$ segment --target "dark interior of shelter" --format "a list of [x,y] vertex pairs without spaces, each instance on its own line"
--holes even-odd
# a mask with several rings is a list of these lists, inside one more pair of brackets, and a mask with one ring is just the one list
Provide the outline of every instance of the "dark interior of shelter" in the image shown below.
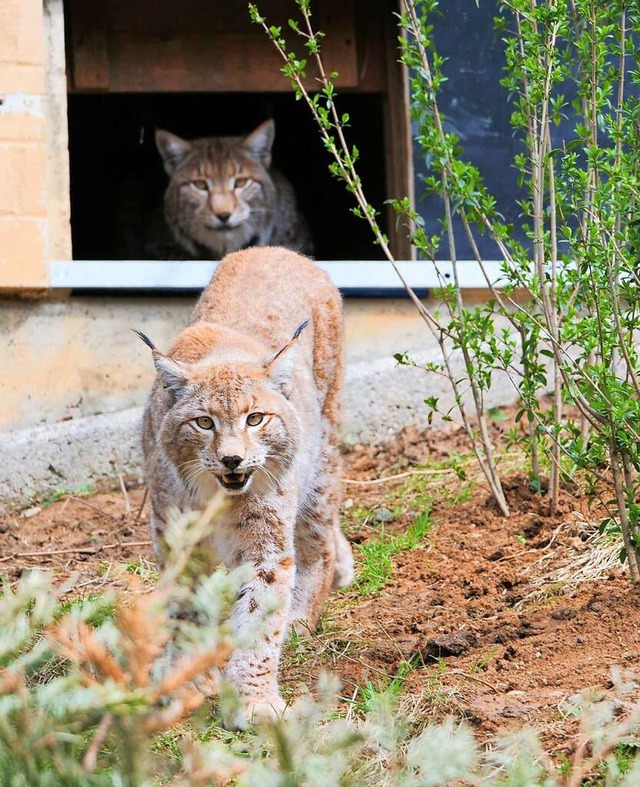
[[[136,256],[126,238],[134,237],[152,211],[160,212],[167,179],[154,140],[155,129],[163,128],[185,138],[247,134],[268,117],[274,119],[276,126],[273,164],[289,178],[312,231],[316,258],[324,260],[357,259],[381,259],[381,251],[373,242],[369,226],[351,213],[356,201],[327,169],[331,160],[322,143],[308,107],[288,93],[171,93],[70,93],[68,98],[73,254],[75,259],[130,259]],[[359,172],[371,203],[382,209],[386,197],[382,96],[374,94],[346,94],[339,97],[339,110],[350,115],[350,133],[360,152]]]

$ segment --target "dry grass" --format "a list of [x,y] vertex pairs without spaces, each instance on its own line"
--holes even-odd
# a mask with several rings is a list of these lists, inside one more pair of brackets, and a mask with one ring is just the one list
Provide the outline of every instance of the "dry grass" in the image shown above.
[[530,565],[526,570],[534,589],[521,599],[516,606],[518,608],[550,598],[569,594],[584,583],[595,582],[608,576],[612,570],[627,571],[627,565],[620,562],[620,552],[623,546],[621,536],[615,537],[608,533],[601,533],[598,523],[587,519],[578,512],[556,529],[541,558]]

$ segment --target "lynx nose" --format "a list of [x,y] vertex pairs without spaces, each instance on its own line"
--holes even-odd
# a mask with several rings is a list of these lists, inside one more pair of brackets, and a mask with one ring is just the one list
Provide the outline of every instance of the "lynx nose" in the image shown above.
[[235,455],[221,457],[221,461],[229,470],[235,470],[239,465],[242,461],[242,457]]
[[229,212],[218,212],[220,213],[216,213],[216,217],[222,222],[220,223],[226,224],[230,217],[231,217],[231,213]]

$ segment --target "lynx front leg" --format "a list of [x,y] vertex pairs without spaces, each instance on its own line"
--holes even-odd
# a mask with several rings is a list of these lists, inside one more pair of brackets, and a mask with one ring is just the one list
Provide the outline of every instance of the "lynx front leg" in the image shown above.
[[325,466],[331,468],[326,470],[327,485],[324,489],[318,488],[312,498],[312,504],[306,506],[296,525],[296,556],[297,570],[292,609],[290,618],[293,626],[302,634],[315,629],[324,602],[331,588],[349,584],[353,577],[353,558],[350,545],[340,531],[338,519],[338,477],[332,470],[332,464],[329,460]]
[[[240,693],[247,719],[257,716],[276,717],[284,711],[285,704],[279,693],[278,678],[278,668],[283,644],[286,634],[295,574],[295,565],[292,553],[282,552],[269,556],[263,556],[255,561],[256,569],[255,577],[244,589],[232,613],[232,623],[236,631],[243,634],[255,632],[255,641],[246,648],[235,651],[227,667],[227,675]],[[278,607],[271,612],[275,603]]]
[[301,635],[307,634],[315,629],[325,600],[332,586],[336,554],[333,528],[327,527],[326,523],[313,521],[308,514],[298,526],[302,532],[297,534],[296,543],[296,553],[297,569],[290,618],[291,626]]
[[290,618],[292,626],[302,635],[315,629],[323,605],[330,590],[347,586],[354,580],[354,560],[351,546],[340,530],[339,524],[309,527],[308,518],[304,525],[308,532],[297,540],[297,573]]

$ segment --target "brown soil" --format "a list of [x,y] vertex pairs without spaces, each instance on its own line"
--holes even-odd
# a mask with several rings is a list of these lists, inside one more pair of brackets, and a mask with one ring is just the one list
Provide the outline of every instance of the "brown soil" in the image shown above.
[[[414,717],[435,720],[451,715],[469,720],[482,739],[505,727],[534,725],[552,751],[569,751],[573,746],[578,725],[563,703],[585,688],[604,695],[611,687],[612,668],[634,668],[640,654],[640,596],[615,560],[588,568],[589,582],[568,581],[590,554],[598,519],[582,501],[564,492],[557,512],[550,516],[546,499],[533,494],[522,474],[522,460],[514,453],[502,453],[511,516],[501,517],[466,450],[464,438],[455,428],[434,431],[406,430],[394,443],[381,447],[355,447],[346,456],[344,524],[355,547],[379,538],[394,539],[431,506],[431,529],[415,548],[400,550],[391,558],[393,567],[379,593],[367,593],[362,583],[332,596],[318,633],[286,649],[283,672],[284,692],[297,693],[302,684],[313,685],[322,667],[340,674],[345,698],[363,699],[357,688],[369,682],[381,689],[394,679],[403,692],[401,708]],[[0,519],[0,575],[12,583],[32,567],[48,569],[61,579],[77,573],[76,592],[92,594],[121,583],[122,572],[154,567],[143,487],[120,488],[89,495],[67,494]]]

